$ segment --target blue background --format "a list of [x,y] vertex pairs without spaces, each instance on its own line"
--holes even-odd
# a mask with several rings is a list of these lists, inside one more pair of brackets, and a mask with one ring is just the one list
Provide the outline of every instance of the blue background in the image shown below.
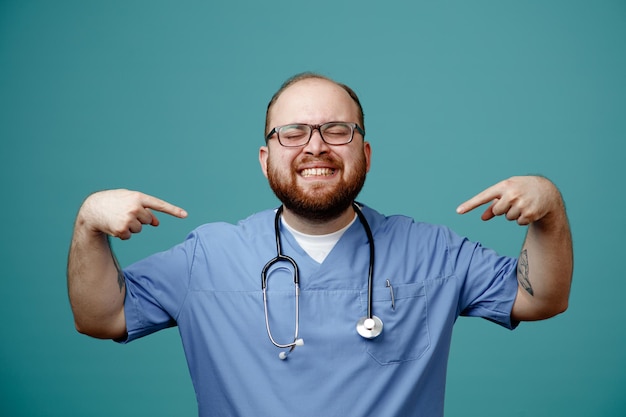
[[168,330],[125,346],[76,334],[66,293],[65,266],[74,217],[83,199],[94,190],[120,187],[138,189],[184,207],[191,214],[184,221],[161,215],[162,226],[113,245],[123,265],[179,242],[194,226],[217,219],[232,222],[277,203],[258,166],[266,103],[285,78],[305,70],[318,71],[353,86],[365,106],[367,136],[373,147],[373,166],[360,200],[387,214],[403,213],[424,221],[442,223],[505,254],[517,255],[525,229],[499,218],[483,224],[479,211],[462,216],[454,214],[457,205],[486,187],[512,175],[539,173],[554,179],[565,196],[574,236],[576,261],[570,310],[551,320],[523,325],[512,333],[479,319],[458,320],[449,365],[446,416],[626,416],[626,331],[622,314],[626,282],[620,260],[624,253],[624,148],[626,120],[626,3],[622,1],[319,1],[313,2],[283,1],[107,1],[0,1],[0,214],[2,221],[1,281],[0,412],[7,416],[195,416],[195,398],[176,330]]

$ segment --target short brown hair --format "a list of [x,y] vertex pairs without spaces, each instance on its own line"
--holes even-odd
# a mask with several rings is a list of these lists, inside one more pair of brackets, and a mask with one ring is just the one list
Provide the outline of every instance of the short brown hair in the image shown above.
[[348,86],[323,75],[311,72],[304,72],[295,75],[285,81],[278,90],[272,97],[268,104],[266,112],[265,129],[265,135],[269,134],[269,114],[272,107],[283,92],[292,85],[300,81],[310,79],[322,79],[336,84],[347,92],[357,105],[358,111],[359,124],[362,129],[365,130],[364,121],[364,114],[362,106],[358,97],[354,90]]

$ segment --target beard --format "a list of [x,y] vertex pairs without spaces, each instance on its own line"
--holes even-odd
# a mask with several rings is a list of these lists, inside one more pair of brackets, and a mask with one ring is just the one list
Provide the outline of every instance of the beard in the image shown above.
[[[336,219],[350,207],[363,187],[367,173],[365,157],[362,153],[352,172],[348,173],[340,182],[332,186],[321,183],[308,185],[308,191],[297,185],[297,171],[293,166],[288,175],[281,174],[273,165],[269,157],[267,169],[269,184],[275,194],[287,209],[299,216],[316,221],[327,221]],[[328,156],[318,158],[310,158],[301,162],[319,161],[331,162],[336,166],[343,168],[343,164]]]

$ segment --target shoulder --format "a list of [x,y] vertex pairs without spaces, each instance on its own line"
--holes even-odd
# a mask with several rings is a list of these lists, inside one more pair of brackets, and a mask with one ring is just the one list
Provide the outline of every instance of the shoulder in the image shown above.
[[373,232],[389,232],[402,234],[403,233],[409,234],[414,233],[419,233],[423,235],[444,234],[455,234],[447,226],[419,221],[410,216],[399,214],[388,215],[382,214],[370,207],[365,205],[360,205],[365,216],[371,227]]
[[275,209],[268,209],[251,215],[246,218],[241,220],[234,224],[226,222],[213,222],[200,225],[189,233],[187,240],[199,240],[203,241],[212,240],[218,240],[223,242],[226,240],[235,238],[248,239],[274,233],[274,223]]
[[476,242],[471,242],[467,237],[461,236],[445,225],[435,224],[419,221],[409,216],[400,214],[384,215],[367,206],[363,206],[362,210],[370,225],[375,240],[399,253],[404,253],[408,251],[426,254],[437,253],[446,254],[464,249],[471,249],[476,246]]

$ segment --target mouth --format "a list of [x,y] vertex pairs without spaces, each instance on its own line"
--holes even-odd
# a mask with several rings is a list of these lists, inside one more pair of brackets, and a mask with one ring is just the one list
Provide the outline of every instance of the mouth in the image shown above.
[[326,177],[334,175],[335,171],[335,169],[327,168],[306,168],[306,169],[301,170],[300,175],[305,178],[314,177]]

